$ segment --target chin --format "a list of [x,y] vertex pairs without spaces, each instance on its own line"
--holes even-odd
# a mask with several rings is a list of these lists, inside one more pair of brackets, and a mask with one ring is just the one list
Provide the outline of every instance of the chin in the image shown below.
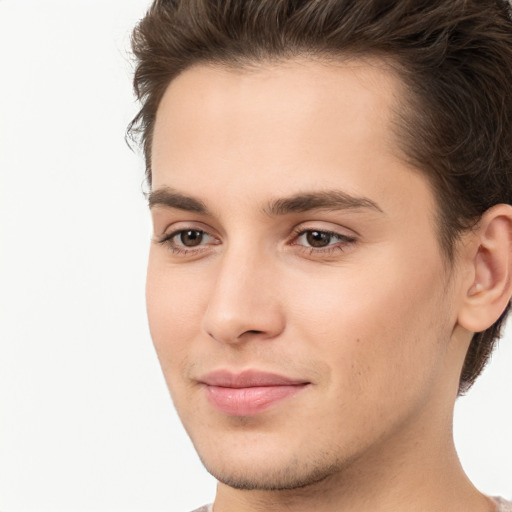
[[239,474],[235,473],[229,474],[217,474],[207,469],[219,482],[236,489],[255,491],[280,491],[293,490],[305,488],[321,482],[331,477],[334,471],[330,471],[325,473],[317,471],[307,474],[285,474],[281,473],[276,477],[273,473],[269,474],[268,471],[265,475],[247,474]]
[[248,451],[242,454],[237,454],[232,451],[221,455],[217,453],[206,456],[198,451],[201,460],[208,472],[220,482],[235,489],[269,491],[288,490],[304,488],[322,482],[342,470],[343,463],[332,460],[332,455],[323,457],[308,458],[304,453],[294,455],[287,457],[279,450],[277,454],[261,453],[254,455]]

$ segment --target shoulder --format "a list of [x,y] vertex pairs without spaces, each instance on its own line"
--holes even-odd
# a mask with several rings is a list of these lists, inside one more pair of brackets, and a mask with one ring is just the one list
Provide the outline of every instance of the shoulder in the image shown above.
[[507,501],[504,499],[500,497],[493,497],[493,500],[497,503],[498,507],[496,511],[497,512],[512,512],[512,502]]

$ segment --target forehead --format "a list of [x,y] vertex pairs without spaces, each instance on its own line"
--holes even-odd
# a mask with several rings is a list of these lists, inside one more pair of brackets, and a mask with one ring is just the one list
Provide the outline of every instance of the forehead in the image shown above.
[[307,149],[322,142],[323,150],[333,141],[337,145],[345,143],[354,148],[354,141],[362,144],[371,142],[375,149],[390,151],[394,149],[391,118],[398,98],[404,97],[402,84],[383,62],[375,60],[350,60],[337,63],[306,60],[291,60],[282,62],[261,64],[245,69],[238,69],[209,65],[197,65],[185,71],[170,83],[158,108],[152,148],[152,164],[158,168],[159,158],[178,154],[183,140],[208,142],[226,154],[233,154],[239,148],[249,149],[249,145],[270,152],[278,146],[282,155],[296,143]]
[[158,109],[154,132],[152,154],[153,189],[169,186],[207,200],[215,200],[222,191],[222,199],[245,206],[258,199],[260,205],[267,201],[269,195],[284,196],[310,190],[341,189],[352,195],[370,197],[386,209],[386,203],[411,209],[420,198],[411,199],[411,195],[420,194],[425,205],[430,205],[428,186],[422,174],[408,166],[401,157],[393,128],[395,112],[404,96],[404,86],[384,62],[367,60],[351,60],[334,64],[307,60],[295,60],[278,63],[271,63],[248,69],[236,69],[207,65],[199,65],[186,70],[169,85]]

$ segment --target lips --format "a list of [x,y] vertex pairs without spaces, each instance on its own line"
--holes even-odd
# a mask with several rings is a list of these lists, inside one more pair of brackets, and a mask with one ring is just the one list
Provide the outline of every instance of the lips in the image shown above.
[[277,374],[252,370],[248,370],[237,374],[224,370],[218,370],[205,375],[200,381],[204,386],[205,392],[209,402],[214,408],[225,414],[233,416],[251,416],[260,413],[305,389],[310,383],[304,380],[291,378]]

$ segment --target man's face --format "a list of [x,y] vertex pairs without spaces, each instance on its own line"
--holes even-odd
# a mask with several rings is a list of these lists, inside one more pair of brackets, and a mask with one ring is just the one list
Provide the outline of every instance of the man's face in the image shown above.
[[453,280],[449,282],[436,235],[434,199],[425,177],[402,162],[394,134],[392,110],[403,93],[399,82],[380,65],[357,61],[331,66],[311,61],[291,61],[243,71],[201,66],[187,70],[171,83],[158,110],[153,143],[152,211],[154,227],[147,282],[147,305],[152,336],[175,406],[204,464],[218,480],[241,488],[290,488],[317,481],[358,461],[375,461],[390,451],[427,442],[452,404],[456,392],[458,363],[449,346],[457,316]]

